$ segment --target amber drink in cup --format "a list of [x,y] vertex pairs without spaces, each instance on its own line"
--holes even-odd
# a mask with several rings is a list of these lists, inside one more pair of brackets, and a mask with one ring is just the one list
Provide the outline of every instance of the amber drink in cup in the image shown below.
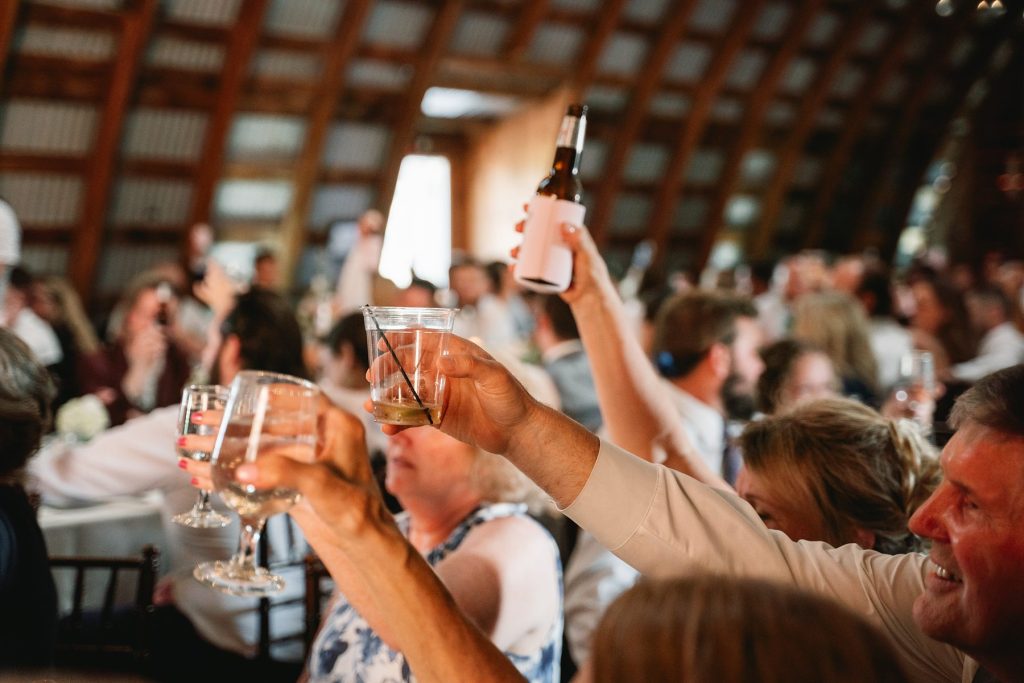
[[447,351],[447,345],[458,309],[442,308],[383,307],[364,306],[363,311],[368,343],[373,413],[376,422],[405,426],[438,425],[442,414],[445,378],[438,370],[438,361]]

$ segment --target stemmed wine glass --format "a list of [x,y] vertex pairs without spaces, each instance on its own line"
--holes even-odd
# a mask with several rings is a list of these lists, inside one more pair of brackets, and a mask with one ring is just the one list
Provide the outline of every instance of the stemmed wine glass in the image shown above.
[[193,576],[204,584],[233,595],[262,597],[281,591],[285,580],[255,565],[258,542],[267,518],[290,508],[300,497],[296,490],[280,488],[263,490],[235,481],[234,472],[240,464],[254,462],[268,454],[282,455],[311,463],[315,457],[318,387],[309,381],[288,375],[258,371],[242,371],[234,378],[211,458],[212,476],[216,490],[224,501],[240,515],[241,527],[239,550],[229,561],[204,562],[195,568]]
[[913,351],[902,356],[900,360],[899,371],[900,378],[895,394],[897,401],[906,405],[913,420],[923,428],[930,429],[937,387],[936,382],[933,355],[926,351]]
[[[188,385],[183,391],[178,420],[178,436],[194,435],[209,436],[213,434],[215,428],[205,424],[196,424],[192,419],[194,414],[200,412],[223,411],[228,397],[228,389],[219,385]],[[175,523],[192,528],[220,528],[230,524],[230,518],[212,509],[210,505],[210,491],[201,490],[193,507],[189,512],[179,514],[172,518]],[[210,456],[203,450],[187,450],[179,447],[179,453],[184,457],[199,461],[206,461]]]

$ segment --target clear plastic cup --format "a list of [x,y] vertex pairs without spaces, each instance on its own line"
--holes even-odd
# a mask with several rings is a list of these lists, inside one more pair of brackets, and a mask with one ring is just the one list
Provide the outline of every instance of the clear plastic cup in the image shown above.
[[457,309],[443,308],[383,307],[363,306],[363,313],[367,335],[374,420],[380,423],[408,426],[438,425],[443,411],[445,377],[437,368],[438,359],[447,353],[448,340],[453,328]]

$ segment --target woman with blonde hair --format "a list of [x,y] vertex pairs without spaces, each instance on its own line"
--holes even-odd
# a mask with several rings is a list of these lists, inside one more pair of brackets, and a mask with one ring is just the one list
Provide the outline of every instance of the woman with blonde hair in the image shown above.
[[864,681],[903,683],[907,679],[889,643],[864,620],[833,601],[779,584],[714,576],[697,576],[664,580],[642,581],[618,598],[607,610],[596,632],[593,659],[580,678],[591,683],[623,683],[635,681],[655,681],[735,683],[857,683]]
[[828,355],[841,379],[843,394],[858,399],[870,405],[879,405],[878,371],[877,364],[870,342],[868,320],[862,306],[852,296],[836,291],[824,291],[805,295],[796,300],[793,311],[792,337],[819,347]]
[[870,408],[850,399],[832,398],[801,404],[786,412],[749,424],[740,439],[745,461],[737,482],[737,492],[751,505],[769,528],[781,530],[794,540],[824,541],[836,547],[850,542],[891,555],[917,550],[917,538],[906,528],[911,515],[939,482],[940,473],[934,448],[921,435],[916,425],[908,421],[886,419]]

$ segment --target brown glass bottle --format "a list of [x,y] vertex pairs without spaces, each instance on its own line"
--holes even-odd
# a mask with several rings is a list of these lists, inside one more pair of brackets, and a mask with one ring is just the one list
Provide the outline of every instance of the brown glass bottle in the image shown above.
[[555,156],[549,175],[538,184],[537,194],[551,196],[576,203],[580,202],[582,186],[578,176],[579,165],[584,141],[587,109],[585,105],[574,104],[569,106],[561,126],[556,144]]
[[586,106],[578,104],[570,105],[562,122],[556,143],[556,151],[550,172],[539,184],[536,195],[529,205],[515,278],[525,288],[547,293],[562,292],[569,286],[572,274],[572,253],[561,237],[562,224],[582,224],[585,210],[580,203],[582,189],[578,174],[586,123]]

